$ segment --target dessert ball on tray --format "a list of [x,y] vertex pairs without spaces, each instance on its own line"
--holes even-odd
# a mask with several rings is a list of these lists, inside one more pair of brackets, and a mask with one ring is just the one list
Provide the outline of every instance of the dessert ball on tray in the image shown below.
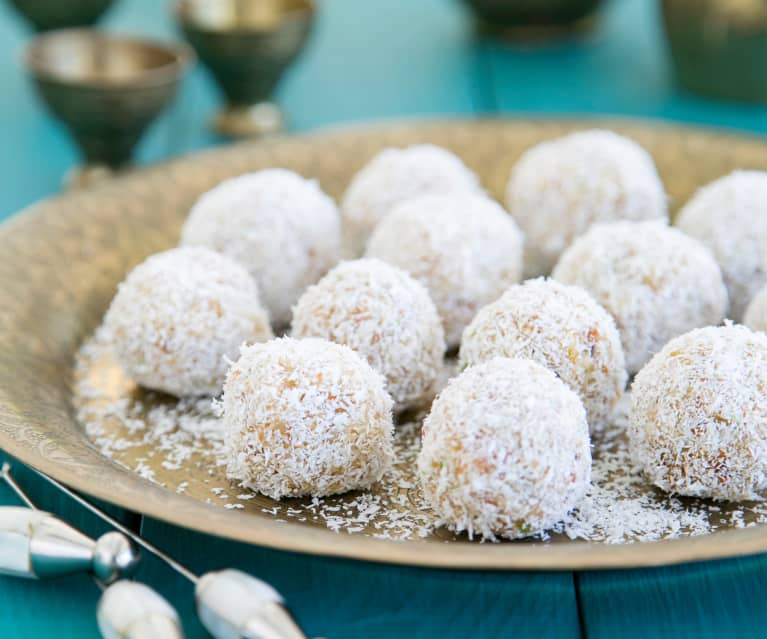
[[745,312],[743,320],[744,324],[753,330],[758,331],[767,332],[767,287],[764,287],[755,295]]
[[550,369],[579,396],[584,406],[592,430],[601,428],[609,418],[626,385],[627,375],[620,337],[613,318],[582,288],[567,286],[553,280],[535,279],[512,287],[497,300],[481,309],[463,334],[460,351],[460,362],[463,367],[480,363],[499,356],[531,359]]
[[522,273],[523,236],[513,220],[500,205],[484,195],[463,193],[420,196],[398,205],[376,228],[368,243],[367,256],[381,259],[404,269],[426,286],[443,322],[448,348],[458,346],[463,330],[482,306],[496,299],[511,285],[519,281]]
[[385,390],[383,378],[348,347],[323,340],[282,338],[265,343],[244,347],[238,360],[232,364],[226,378],[221,406],[229,455],[227,473],[244,486],[273,498],[330,495],[368,487],[380,479],[393,461],[392,400]]
[[730,316],[737,321],[741,320],[746,308],[753,297],[767,282],[767,270],[765,262],[767,255],[767,171],[737,171],[702,187],[681,210],[676,220],[678,227],[707,246],[713,253],[721,268],[730,299]]
[[619,329],[629,372],[635,373],[670,339],[694,328],[718,324],[723,320],[727,305],[727,294],[718,265],[709,251],[701,244],[678,230],[659,222],[615,222],[597,225],[578,239],[562,255],[553,273],[554,278],[565,283],[580,286],[588,291],[615,319]]
[[343,198],[342,209],[344,228],[344,248],[347,257],[357,257],[364,252],[366,243],[375,226],[397,204],[413,197],[429,193],[472,191],[479,189],[477,178],[456,155],[445,149],[434,145],[424,144],[401,148],[389,148],[380,152],[354,176]]
[[153,255],[133,269],[119,288],[105,317],[105,325],[111,337],[117,359],[128,374],[140,385],[179,396],[215,395],[220,392],[228,364],[227,358],[235,358],[242,343],[269,340],[272,334],[267,315],[260,303],[257,284],[244,268],[226,257],[204,248],[187,247],[173,249]]
[[590,439],[584,410],[577,396],[550,371],[530,360],[496,358],[471,368],[451,380],[435,401],[423,425],[421,450],[417,459],[417,471],[424,495],[442,522],[455,531],[466,531],[469,536],[517,538],[542,533],[562,520],[584,495],[590,483],[591,469]]
[[338,261],[340,254],[340,218],[334,201],[322,192],[317,183],[284,169],[268,169],[226,180],[200,197],[192,208],[183,229],[181,243],[185,245],[202,245],[222,253],[243,264],[257,281],[274,326],[283,326],[290,322],[290,309],[307,286],[315,282]]
[[625,219],[629,220],[664,219],[668,217],[665,191],[651,156],[634,141],[607,130],[589,130],[575,133],[537,145],[524,153],[512,170],[507,189],[507,206],[526,235],[525,273],[527,277],[549,273],[563,250],[594,223]]
[[350,347],[385,377],[387,389],[399,410],[420,404],[433,396],[433,388],[441,369],[445,347],[444,334],[438,313],[426,289],[403,270],[376,259],[362,259],[341,263],[302,295],[293,311],[292,335],[297,338],[318,337]]
[[682,495],[731,500],[760,498],[760,493],[767,487],[767,336],[741,326],[727,325],[695,330],[673,339],[637,375],[632,387],[632,403],[627,431],[632,455],[641,466],[649,480],[664,490]]

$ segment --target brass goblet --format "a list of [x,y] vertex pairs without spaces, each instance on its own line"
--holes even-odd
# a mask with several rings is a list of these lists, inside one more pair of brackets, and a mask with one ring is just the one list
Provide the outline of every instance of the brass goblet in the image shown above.
[[25,57],[26,66],[42,99],[52,113],[66,125],[84,157],[84,165],[70,173],[69,184],[82,185],[99,175],[123,168],[130,163],[134,148],[148,125],[175,95],[182,72],[194,56],[184,47],[163,45],[152,42],[108,35],[89,30],[62,30],[39,36],[28,45]]
[[498,33],[524,39],[548,38],[585,30],[594,23],[592,19],[604,0],[463,0],[474,13],[482,30],[493,34]]
[[114,1],[112,0],[9,0],[10,4],[22,15],[26,18],[37,31],[43,31],[89,25],[95,23]]
[[221,135],[229,137],[243,137],[277,132],[283,125],[283,117],[279,108],[269,99],[285,70],[303,49],[313,24],[314,4],[311,0],[176,0],[175,13],[180,29],[216,82],[224,96],[226,104],[213,120],[213,129]]

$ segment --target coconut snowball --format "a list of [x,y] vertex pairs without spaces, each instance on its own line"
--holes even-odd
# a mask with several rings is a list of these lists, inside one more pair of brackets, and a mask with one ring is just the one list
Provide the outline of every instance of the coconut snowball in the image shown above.
[[482,308],[463,334],[460,351],[460,362],[463,367],[477,364],[499,356],[531,359],[550,369],[578,395],[584,405],[592,430],[603,428],[623,392],[627,379],[625,360],[618,331],[612,317],[583,289],[549,280],[535,279],[512,287],[498,300]]
[[417,471],[424,495],[443,523],[453,530],[492,539],[496,537],[517,538],[542,533],[562,520],[584,495],[590,483],[591,461],[589,433],[584,410],[577,396],[550,371],[531,360],[496,358],[482,364],[471,367],[449,383],[436,399],[423,425],[422,446],[417,459]]
[[435,384],[441,370],[445,347],[444,334],[438,313],[425,288],[401,269],[374,259],[362,259],[340,263],[317,284],[306,290],[293,310],[292,336],[297,338],[318,337],[350,347],[385,377],[387,389],[399,410],[417,405],[433,397]]
[[736,171],[701,188],[679,213],[676,223],[681,230],[697,239],[710,249],[721,268],[730,299],[730,316],[737,321],[741,320],[746,308],[753,297],[767,282],[767,270],[765,266],[765,249],[767,245],[767,171]]
[[380,479],[393,461],[393,435],[392,400],[385,391],[383,378],[348,347],[323,340],[283,338],[242,348],[240,357],[231,367],[226,378],[221,406],[225,430],[225,441],[229,452],[228,475],[246,487],[275,499],[310,495],[320,497],[368,487]]
[[269,340],[272,336],[267,315],[260,303],[256,283],[244,268],[227,258],[205,248],[187,247],[173,249],[153,255],[133,269],[118,289],[104,320],[118,360],[127,373],[140,385],[179,396],[215,395],[220,392],[227,368],[227,358],[235,358],[242,343]]
[[340,218],[334,202],[315,183],[285,169],[268,169],[227,180],[201,196],[193,207],[183,228],[181,243],[185,245],[203,245],[220,252],[243,264],[257,281],[265,304],[275,326],[283,326],[290,322],[290,309],[307,286],[315,282],[338,261],[340,254]]
[[767,337],[741,326],[727,325],[694,330],[672,340],[637,375],[632,387],[632,404],[627,432],[632,455],[652,482],[664,490],[682,495],[728,500],[759,499],[767,483]]
[[501,206],[484,195],[463,193],[421,196],[402,203],[381,221],[370,238],[366,256],[378,258],[401,267],[426,286],[443,322],[448,349],[458,345],[462,331],[481,307],[499,297],[506,288],[520,280],[522,272],[523,236],[512,219]]
[[622,220],[668,219],[665,191],[651,156],[634,141],[607,130],[589,130],[575,133],[537,145],[525,152],[514,167],[507,188],[507,206],[526,235],[525,273],[527,277],[550,273],[561,252],[594,223]]
[[758,292],[749,305],[744,315],[743,323],[753,330],[767,332],[767,287],[764,287]]
[[423,144],[403,148],[388,148],[380,152],[354,176],[343,198],[342,209],[344,228],[344,247],[347,257],[357,257],[364,252],[366,243],[376,224],[400,202],[423,194],[479,190],[478,181],[474,173],[467,168],[458,157],[446,149],[428,144]]
[[619,329],[629,372],[635,373],[670,339],[694,328],[718,324],[724,317],[727,305],[727,295],[719,267],[710,252],[701,244],[678,230],[657,222],[616,222],[597,225],[578,239],[563,254],[553,273],[555,280],[583,287],[614,317]]

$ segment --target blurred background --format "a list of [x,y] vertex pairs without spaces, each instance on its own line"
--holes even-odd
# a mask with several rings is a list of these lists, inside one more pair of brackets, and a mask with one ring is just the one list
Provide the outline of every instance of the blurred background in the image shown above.
[[[446,116],[479,117],[486,115],[597,114],[658,118],[767,132],[767,110],[762,103],[767,77],[761,79],[767,58],[767,3],[763,0],[605,0],[596,14],[567,27],[535,24],[518,27],[530,17],[492,13],[497,6],[484,7],[485,22],[479,24],[465,2],[456,0],[318,0],[314,23],[303,51],[282,76],[272,98],[280,105],[288,132],[301,132],[325,126],[385,118]],[[4,170],[0,192],[0,219],[61,188],[62,176],[78,162],[78,149],[62,124],[50,115],[36,94],[24,65],[24,49],[36,34],[8,0],[0,1],[0,166]],[[208,127],[221,99],[210,75],[200,63],[186,72],[173,103],[153,122],[137,147],[136,162],[143,164],[227,142]],[[157,0],[114,0],[97,26],[105,31],[173,43],[183,39],[170,3]],[[568,5],[560,0],[513,0],[490,2],[484,4],[539,10],[546,5]],[[680,71],[686,77],[686,89],[675,74],[663,19],[665,10]],[[65,5],[37,0],[37,5]],[[504,20],[516,23],[510,31]],[[733,77],[745,77],[732,86]],[[701,49],[700,37],[709,51]]]

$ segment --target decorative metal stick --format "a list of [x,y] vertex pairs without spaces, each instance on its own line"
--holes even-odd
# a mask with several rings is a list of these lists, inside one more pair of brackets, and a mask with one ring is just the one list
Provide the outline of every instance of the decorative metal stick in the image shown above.
[[243,572],[233,569],[209,572],[199,577],[151,543],[122,524],[89,501],[51,477],[37,471],[40,476],[81,505],[124,534],[148,552],[158,558],[195,585],[195,597],[198,616],[208,631],[217,639],[307,639],[287,608],[281,595],[267,583]]
[[163,597],[145,585],[134,581],[115,581],[134,573],[140,560],[140,554],[123,533],[113,531],[93,540],[52,514],[40,511],[11,475],[9,463],[4,463],[0,471],[0,476],[28,507],[0,507],[0,573],[17,577],[44,578],[89,571],[96,585],[103,591],[97,608],[97,618],[100,631],[105,639],[184,639],[177,613]]

